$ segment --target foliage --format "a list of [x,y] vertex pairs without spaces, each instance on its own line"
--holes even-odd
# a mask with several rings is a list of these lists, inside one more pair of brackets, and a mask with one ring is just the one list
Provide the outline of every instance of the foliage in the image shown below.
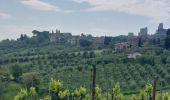
[[69,97],[70,95],[70,93],[68,89],[67,89],[63,91],[58,92],[60,93],[58,94],[60,99],[64,99]]
[[50,83],[49,84],[49,90],[56,92],[59,92],[60,88],[61,90],[62,84],[59,80],[55,80],[52,78]]
[[137,100],[137,97],[134,95],[133,94],[130,98],[130,100]]
[[[77,100],[91,100],[91,98],[89,94],[87,93],[87,89],[84,87],[80,86],[80,87],[75,89],[73,94],[71,93],[69,89],[67,89],[59,90],[58,94],[57,95],[59,96],[58,100],[70,100],[74,95],[74,99]],[[94,100],[127,100],[127,97],[123,95],[122,91],[121,93],[120,85],[117,83],[114,87],[112,92],[113,94],[108,93],[110,92],[102,92],[102,89],[98,86],[100,85],[96,85],[95,90],[96,92],[95,97],[96,99]],[[27,89],[21,89],[21,91],[15,96],[13,100],[20,100],[28,98],[30,96],[34,96],[36,95],[36,91],[35,87],[31,87],[29,92],[28,90],[27,92]],[[145,87],[145,91],[143,90],[142,89],[138,95],[138,97],[135,95],[130,95],[129,100],[147,100],[147,93],[150,93],[152,89],[152,88],[151,84],[146,84]],[[169,100],[169,95],[168,93],[164,93],[163,96],[163,100]],[[52,99],[50,95],[48,95],[43,98],[45,99],[39,99],[42,100],[54,100],[56,99]],[[50,80],[53,82],[56,80]],[[57,82],[60,83],[60,81]],[[51,88],[50,86],[49,89]]]
[[80,39],[79,42],[81,47],[88,47],[92,45],[92,43],[88,40],[84,39]]
[[33,96],[37,95],[36,94],[36,90],[35,87],[30,87],[30,91],[29,94]]
[[28,96],[28,92],[27,89],[21,89],[19,93],[14,97],[14,100],[18,100],[26,98]]
[[51,100],[51,96],[48,95],[43,98],[45,99],[39,99],[42,100]]
[[163,98],[163,100],[169,100],[169,98],[170,98],[168,93],[164,93]]
[[166,49],[170,49],[170,29],[167,30],[167,35],[165,41],[165,47]]
[[139,38],[138,47],[142,47],[142,41],[141,37]]
[[37,88],[38,88],[39,83],[40,85],[40,80],[38,76],[38,73],[32,73],[34,72],[26,74],[25,74],[22,76],[23,80],[23,82],[28,88],[33,86]]
[[112,39],[112,37],[105,37],[104,42],[105,45],[109,45],[111,43]]
[[137,99],[142,100],[146,100],[147,96],[146,97],[146,92],[142,90],[141,89],[139,96],[139,98]]
[[113,98],[117,100],[122,100],[124,97],[122,93],[121,92],[120,85],[117,83],[114,88],[113,91]]
[[102,95],[101,94],[102,91],[100,87],[99,86],[98,84],[95,88],[96,93],[95,96],[96,99],[100,99]]
[[74,94],[74,96],[77,98],[75,99],[80,99],[85,98],[87,92],[86,88],[85,88],[81,86],[79,87],[81,88],[75,89]]
[[145,92],[149,94],[151,94],[151,93],[153,89],[153,88],[152,84],[146,84],[145,87]]
[[33,30],[32,32],[35,37],[36,35],[35,39],[36,38],[38,43],[40,43],[44,42],[49,41],[49,32],[47,31],[40,32],[36,30]]
[[11,71],[12,75],[14,76],[15,80],[18,80],[20,76],[21,76],[23,72],[22,71],[22,67],[20,65],[16,64],[12,66]]

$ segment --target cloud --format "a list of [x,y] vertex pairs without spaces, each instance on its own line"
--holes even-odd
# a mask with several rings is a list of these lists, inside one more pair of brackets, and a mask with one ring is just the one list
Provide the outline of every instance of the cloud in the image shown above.
[[43,0],[21,0],[20,2],[23,4],[28,6],[32,8],[33,9],[43,11],[53,11],[62,13],[66,13],[67,14],[75,12],[76,11],[70,10],[63,10],[56,6],[50,4],[42,1]]
[[33,9],[37,10],[46,11],[57,11],[57,12],[61,10],[56,6],[50,4],[42,1],[40,0],[22,0],[21,3],[30,7]]
[[0,19],[11,19],[13,17],[11,15],[4,13],[0,12]]
[[62,12],[67,14],[77,12],[73,10],[65,10],[63,11]]
[[[108,29],[100,28],[91,28],[87,30],[89,34],[91,34],[95,36],[106,36],[107,34],[107,36],[111,35],[112,31]],[[110,33],[110,34],[109,35],[109,33]],[[112,35],[113,35],[113,34],[112,33]]]
[[93,7],[91,7],[85,10],[90,11],[111,11],[122,12],[134,15],[144,16],[150,18],[151,20],[149,21],[154,22],[167,22],[170,18],[170,0],[72,0],[79,3],[83,3],[84,2],[88,3]]
[[34,35],[32,33],[33,30],[44,31],[46,30],[51,31],[56,29],[56,28],[64,30],[66,29],[63,27],[58,26],[54,25],[43,25],[41,26],[37,25],[39,26],[33,25],[35,26],[27,25],[0,25],[0,30],[1,28],[0,35],[0,41],[4,39],[15,39],[19,38],[21,34],[28,34],[26,35],[30,36]]
[[31,32],[33,29],[31,26],[23,26],[9,25],[4,25],[0,26],[1,31],[0,32],[0,40],[7,39],[7,38],[10,39],[16,39],[21,35],[19,34],[26,33],[30,36],[32,35]]

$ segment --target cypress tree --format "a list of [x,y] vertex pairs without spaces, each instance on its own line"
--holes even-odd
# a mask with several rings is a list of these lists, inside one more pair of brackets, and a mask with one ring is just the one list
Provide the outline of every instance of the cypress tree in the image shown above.
[[167,35],[165,41],[165,47],[166,49],[170,49],[170,29],[167,30]]

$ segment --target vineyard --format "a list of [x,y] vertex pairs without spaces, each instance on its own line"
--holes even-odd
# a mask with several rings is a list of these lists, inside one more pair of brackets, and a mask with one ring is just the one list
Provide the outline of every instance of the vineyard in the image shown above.
[[[93,98],[91,97],[91,93],[88,93],[86,88],[82,86],[79,86],[81,87],[74,89],[76,90],[70,91],[69,89],[65,89],[63,88],[63,84],[58,80],[51,79],[51,82],[49,84],[49,91],[48,95],[43,98],[44,99],[39,99],[41,100],[153,100],[152,93],[153,86],[150,84],[146,84],[144,89],[140,91],[141,92],[137,95],[132,95],[128,97],[123,95],[122,91],[121,93],[120,85],[118,84],[117,84],[109,91],[102,92],[102,90],[99,85],[96,85],[95,90],[95,94]],[[36,88],[32,87],[31,86],[29,90],[25,89],[21,89],[16,96],[15,96],[13,100],[33,100],[37,99]],[[169,100],[169,95],[167,92],[162,94],[157,95],[156,100],[160,100],[158,99],[165,100]]]
[[[108,91],[112,91],[114,87],[118,82],[122,91],[122,95],[128,96],[134,94],[139,94],[140,90],[144,89],[146,84],[151,84],[156,77],[158,78],[157,85],[157,90],[161,89],[167,91],[170,89],[170,56],[169,58],[170,52],[156,46],[151,48],[152,47],[139,48],[133,51],[130,50],[124,53],[113,53],[112,49],[92,50],[83,50],[73,47],[66,46],[60,45],[52,45],[54,44],[36,48],[34,47],[27,49],[16,49],[12,51],[7,49],[4,53],[4,49],[0,50],[1,55],[0,62],[0,76],[7,77],[7,81],[5,80],[0,82],[0,92],[1,98],[6,98],[10,100],[14,97],[21,88],[28,88],[28,89],[32,86],[36,88],[37,96],[40,98],[48,94],[49,90],[48,85],[52,78],[63,81],[62,84],[63,84],[62,88],[67,89],[70,91],[74,91],[78,87],[82,86],[86,89],[86,93],[90,95],[92,87],[92,65],[96,63],[96,83],[100,88],[104,96]],[[131,52],[139,52],[143,55],[135,59],[131,59],[127,58],[127,53]],[[109,92],[109,95],[113,93]],[[2,86],[5,85],[5,87]]]

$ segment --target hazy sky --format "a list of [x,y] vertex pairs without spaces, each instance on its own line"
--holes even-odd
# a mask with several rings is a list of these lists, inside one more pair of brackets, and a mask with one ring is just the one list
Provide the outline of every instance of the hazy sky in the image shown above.
[[83,33],[95,35],[105,35],[114,36],[122,34],[126,34],[129,32],[134,32],[136,35],[141,27],[149,27],[149,33],[152,34],[154,33],[159,23],[163,21],[165,28],[170,27],[170,0],[0,0],[0,40],[8,38],[17,38],[22,33],[26,34],[31,35],[32,30],[36,29],[41,31],[46,30],[52,31],[51,30],[59,29],[63,32],[70,32],[74,34],[79,34]]

